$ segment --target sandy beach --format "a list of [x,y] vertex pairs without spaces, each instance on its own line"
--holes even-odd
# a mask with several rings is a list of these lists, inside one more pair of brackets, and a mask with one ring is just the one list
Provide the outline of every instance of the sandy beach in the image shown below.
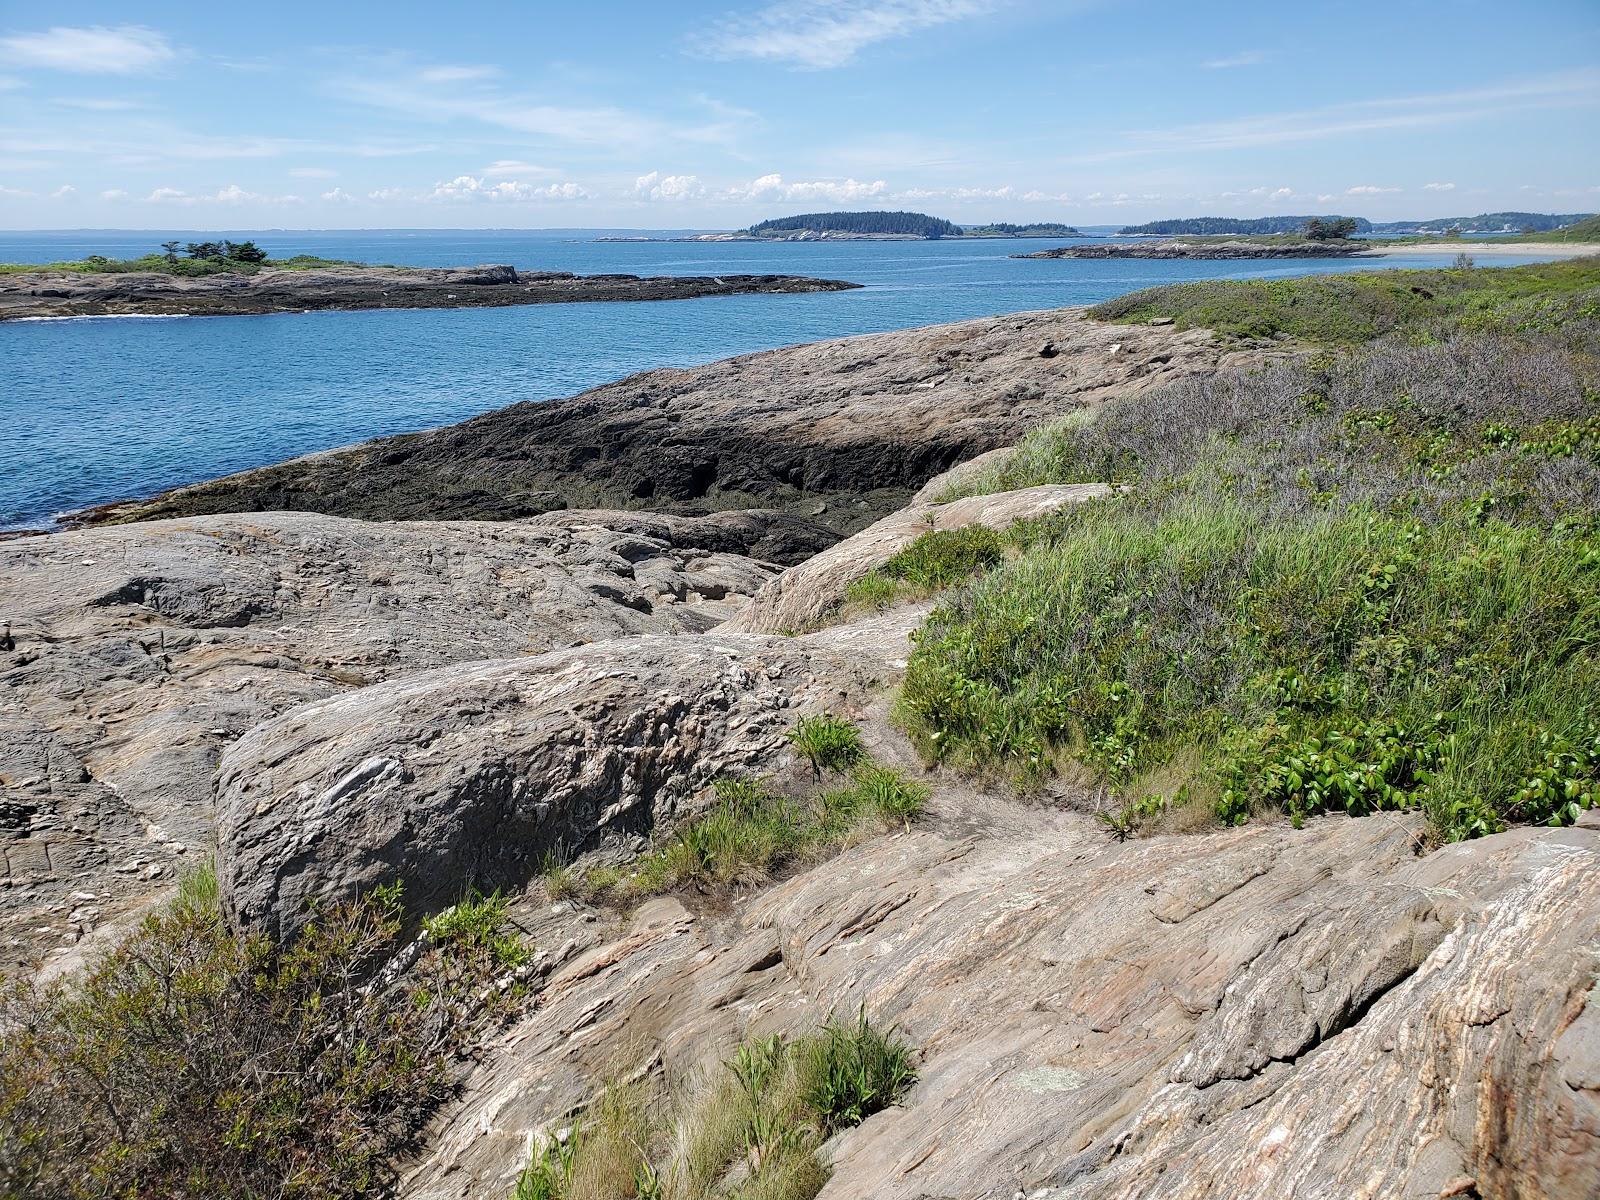
[[1388,246],[1374,241],[1371,254],[1382,256],[1449,253],[1465,253],[1474,258],[1539,255],[1560,258],[1587,256],[1600,253],[1600,243],[1504,242],[1487,243],[1451,240],[1425,243],[1405,243]]

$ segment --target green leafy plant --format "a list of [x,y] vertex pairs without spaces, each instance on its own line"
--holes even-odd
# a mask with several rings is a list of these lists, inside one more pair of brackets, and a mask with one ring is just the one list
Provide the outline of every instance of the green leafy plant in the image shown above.
[[811,765],[814,779],[820,780],[824,772],[848,769],[863,759],[867,753],[859,729],[852,723],[829,714],[801,717],[787,735],[788,741]]

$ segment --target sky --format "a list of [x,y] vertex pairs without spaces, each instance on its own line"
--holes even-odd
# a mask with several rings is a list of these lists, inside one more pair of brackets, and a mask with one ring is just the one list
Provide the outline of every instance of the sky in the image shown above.
[[1600,211],[1600,4],[1596,0],[1201,4],[1158,0],[564,0],[225,4],[6,0],[0,7],[0,228],[736,228],[766,217],[837,208],[911,208],[955,220],[1119,224],[1169,216],[1336,212],[1387,220],[1507,211]]

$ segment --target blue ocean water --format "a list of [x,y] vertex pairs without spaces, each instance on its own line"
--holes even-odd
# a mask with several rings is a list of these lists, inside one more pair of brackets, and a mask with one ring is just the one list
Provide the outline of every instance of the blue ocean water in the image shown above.
[[[302,253],[406,266],[508,263],[522,268],[663,275],[792,273],[852,280],[866,287],[841,293],[486,309],[341,312],[239,317],[86,319],[0,322],[0,528],[46,525],[59,514],[374,437],[446,424],[516,401],[563,396],[652,366],[686,366],[786,344],[1018,311],[1091,303],[1136,289],[1183,280],[1439,265],[1449,256],[1262,262],[1014,259],[1008,256],[1061,243],[1062,239],[969,242],[731,243],[615,242],[523,231],[229,231],[228,237],[252,237],[276,257]],[[79,232],[0,233],[0,262],[50,262],[99,253],[118,258],[144,253],[175,233]]]

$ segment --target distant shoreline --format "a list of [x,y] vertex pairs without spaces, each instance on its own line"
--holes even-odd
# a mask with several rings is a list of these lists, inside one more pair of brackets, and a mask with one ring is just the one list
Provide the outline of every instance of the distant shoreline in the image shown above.
[[253,274],[222,272],[197,277],[148,272],[99,273],[48,269],[0,273],[0,320],[101,317],[257,315],[319,311],[493,307],[579,302],[614,302],[685,299],[744,294],[790,294],[852,290],[860,284],[794,275],[642,276],[610,274],[580,276],[565,272],[519,272],[509,265],[450,268],[365,267],[355,265],[304,270],[262,270]]
[[1406,242],[1395,244],[1372,240],[1370,252],[1377,256],[1389,257],[1413,254],[1465,254],[1469,257],[1547,256],[1554,259],[1590,256],[1600,253],[1600,243],[1522,242],[1476,242],[1460,240],[1418,243]]

